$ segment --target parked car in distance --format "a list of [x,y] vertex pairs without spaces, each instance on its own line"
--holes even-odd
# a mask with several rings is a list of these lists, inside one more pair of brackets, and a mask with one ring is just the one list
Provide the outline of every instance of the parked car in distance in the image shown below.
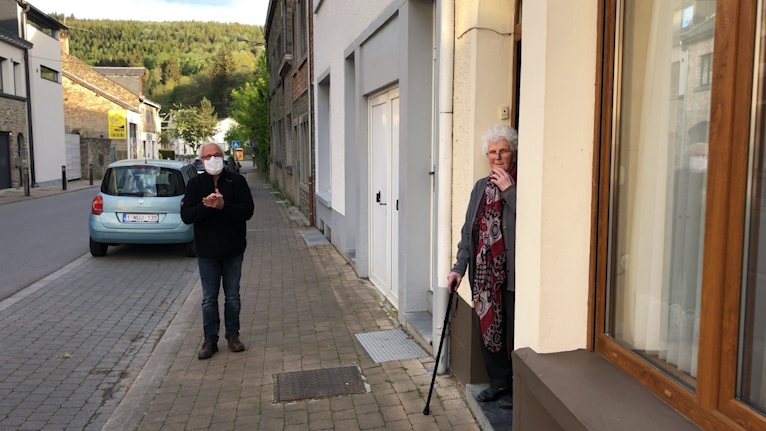
[[188,181],[198,175],[193,165],[179,161],[165,160],[123,160],[111,164],[107,167],[99,194],[93,200],[89,221],[90,251],[93,256],[106,256],[108,246],[122,244],[185,244],[186,256],[195,257],[193,225],[185,225],[181,219],[180,211]]
[[193,162],[193,164],[198,174],[202,174],[205,173],[204,165],[203,164],[202,160],[198,158],[196,158]]

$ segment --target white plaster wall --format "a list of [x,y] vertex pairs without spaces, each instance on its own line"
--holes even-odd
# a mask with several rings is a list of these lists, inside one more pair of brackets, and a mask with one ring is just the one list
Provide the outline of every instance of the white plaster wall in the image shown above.
[[[26,98],[26,88],[24,80],[24,69],[23,50],[16,47],[5,42],[0,41],[0,56],[6,60],[2,65],[3,93],[10,94]],[[13,65],[15,61],[18,65],[20,72],[18,81],[14,91],[14,81],[15,81]]]
[[330,91],[330,126],[332,208],[340,214],[345,215],[345,158],[344,143],[345,135],[344,72],[344,52],[356,39],[394,0],[334,0],[324,2],[314,16],[314,69],[317,76],[329,68],[331,80]]
[[523,4],[523,48],[521,82],[519,177],[517,221],[516,327],[515,348],[530,347],[538,353],[547,353],[585,348],[587,335],[592,168],[594,133],[597,19],[597,0],[537,0]]
[[40,32],[31,25],[27,25],[28,40],[35,45],[29,52],[30,68],[30,82],[34,146],[36,183],[43,183],[61,179],[61,166],[66,164],[64,122],[63,88],[61,82],[55,83],[40,77],[40,66],[42,65],[59,72],[59,81],[63,80],[62,72],[60,44],[58,40]]
[[[510,106],[513,94],[512,84],[513,16],[513,2],[502,0],[457,0],[455,6],[455,54],[454,81],[452,220],[452,250],[450,267],[454,262],[471,191],[476,181],[489,173],[489,163],[481,149],[481,137],[486,129],[497,123],[510,124],[510,120],[500,120],[499,106]],[[459,294],[467,303],[472,304],[470,286],[466,277],[459,290]]]

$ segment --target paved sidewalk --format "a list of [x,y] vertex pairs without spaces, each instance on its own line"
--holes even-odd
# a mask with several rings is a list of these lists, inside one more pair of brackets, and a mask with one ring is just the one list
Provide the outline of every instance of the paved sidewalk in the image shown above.
[[[430,382],[428,371],[435,364],[432,357],[375,364],[353,334],[397,328],[395,321],[386,311],[386,302],[372,285],[357,278],[353,269],[331,245],[308,247],[299,233],[302,222],[290,220],[284,204],[277,204],[275,197],[251,167],[242,171],[248,177],[255,201],[255,215],[248,225],[248,243],[242,275],[241,339],[248,349],[241,353],[230,353],[222,336],[219,342],[220,351],[209,360],[198,360],[196,356],[202,337],[199,283],[182,308],[177,326],[185,328],[174,337],[170,328],[156,350],[165,350],[165,339],[176,338],[177,352],[168,356],[168,372],[159,388],[149,388],[141,375],[117,411],[123,409],[121,418],[130,418],[129,409],[144,405],[149,406],[135,415],[140,430],[184,430],[189,429],[236,430],[309,430],[326,429],[349,430],[366,429],[385,430],[479,430],[467,407],[458,383],[451,376],[439,376],[431,403],[431,416],[422,415]],[[276,373],[358,365],[371,389],[365,394],[275,404],[273,377]],[[130,420],[113,417],[105,429],[124,429]],[[154,355],[142,373],[152,374],[151,363],[162,369],[162,357],[153,363]]]
[[94,184],[90,185],[88,179],[81,180],[69,181],[67,184],[67,190],[64,191],[61,184],[50,186],[30,188],[30,196],[24,196],[24,192],[23,188],[6,189],[0,190],[0,205],[10,203],[26,200],[67,193],[89,188],[97,188],[101,186],[101,180],[94,179]]

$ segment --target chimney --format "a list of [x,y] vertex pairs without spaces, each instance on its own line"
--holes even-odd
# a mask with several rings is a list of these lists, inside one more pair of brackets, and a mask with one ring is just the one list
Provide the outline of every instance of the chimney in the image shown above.
[[61,49],[65,54],[69,55],[69,40],[67,35],[61,32],[60,37],[60,43]]

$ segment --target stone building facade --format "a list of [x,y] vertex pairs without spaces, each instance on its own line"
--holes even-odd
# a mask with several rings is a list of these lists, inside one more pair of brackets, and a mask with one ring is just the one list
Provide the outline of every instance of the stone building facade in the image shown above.
[[[30,167],[28,157],[29,151],[26,136],[28,128],[27,121],[27,103],[25,98],[18,97],[0,93],[0,135],[7,135],[10,151],[10,174],[11,182],[10,187],[15,188],[23,187],[22,169]],[[0,139],[5,139],[5,137],[0,137]]]
[[[310,216],[313,196],[311,188],[314,172],[313,105],[311,97],[313,90],[313,39],[312,35],[313,17],[313,2],[309,0],[270,0],[265,32],[270,78],[271,164],[271,179],[277,182],[282,190],[304,215]],[[311,80],[307,75],[311,69]]]
[[[117,110],[125,112],[127,116],[133,115],[138,116],[141,111],[139,97],[120,85],[95,71],[85,63],[74,57],[62,53],[63,59],[63,77],[62,82],[64,94],[65,126],[66,133],[80,134],[82,145],[83,139],[94,138],[110,140],[110,161],[129,158],[127,139],[109,139],[108,120],[109,112]],[[83,164],[98,158],[98,154],[80,158]]]

